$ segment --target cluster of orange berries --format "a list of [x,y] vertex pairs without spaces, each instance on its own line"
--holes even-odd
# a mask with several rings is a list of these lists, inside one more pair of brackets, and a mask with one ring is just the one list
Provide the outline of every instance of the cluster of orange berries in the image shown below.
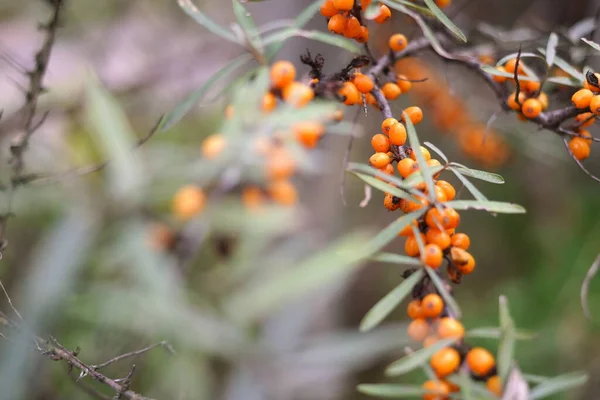
[[[332,32],[355,40],[360,43],[367,43],[369,36],[369,31],[367,27],[361,23],[362,18],[359,11],[364,10],[371,4],[372,0],[361,0],[360,5],[356,4],[355,0],[326,0],[322,5],[320,9],[320,14],[328,19],[328,29]],[[381,24],[388,20],[391,16],[391,10],[385,5],[379,4],[379,13],[374,17],[374,21]]]
[[509,148],[501,136],[473,117],[464,103],[460,98],[453,94],[445,79],[441,78],[439,72],[429,66],[426,62],[416,58],[404,58],[396,62],[396,69],[410,79],[417,80],[426,76],[427,80],[414,85],[413,95],[419,103],[430,111],[432,122],[441,131],[456,135],[461,150],[470,157],[489,168],[498,167],[506,163],[510,155]]
[[496,373],[495,357],[487,350],[481,347],[466,348],[463,342],[465,331],[464,327],[460,321],[448,316],[444,302],[441,296],[436,293],[428,293],[421,298],[415,299],[408,304],[407,311],[408,315],[412,320],[408,328],[408,334],[415,341],[422,342],[424,347],[430,346],[439,340],[446,339],[456,339],[455,345],[440,349],[431,356],[430,365],[438,379],[426,381],[422,387],[428,391],[422,398],[426,400],[446,400],[451,393],[459,391],[460,387],[446,380],[450,376],[457,371],[464,362],[474,377],[479,380],[485,380],[488,390],[499,397],[502,393],[502,388],[500,380]]
[[588,158],[590,154],[591,146],[593,141],[591,133],[585,128],[594,124],[598,115],[600,115],[600,88],[598,80],[600,78],[600,74],[588,72],[584,81],[584,87],[573,94],[571,100],[573,104],[580,112],[575,118],[577,125],[575,132],[578,136],[571,138],[568,143],[569,148],[574,157],[580,160]]

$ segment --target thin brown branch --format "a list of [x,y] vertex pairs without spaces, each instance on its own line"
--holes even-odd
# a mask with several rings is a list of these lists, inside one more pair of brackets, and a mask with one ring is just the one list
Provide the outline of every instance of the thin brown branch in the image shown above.
[[146,347],[139,350],[126,353],[122,354],[118,356],[108,360],[103,363],[96,365],[89,366],[97,371],[107,366],[127,358],[134,357],[145,353],[157,347],[162,347],[166,349],[170,353],[174,352],[169,343],[165,341],[163,341]]

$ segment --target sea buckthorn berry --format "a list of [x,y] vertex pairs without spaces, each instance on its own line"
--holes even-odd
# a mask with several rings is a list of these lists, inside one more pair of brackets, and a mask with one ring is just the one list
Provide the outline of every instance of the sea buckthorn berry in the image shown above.
[[407,307],[407,313],[409,317],[409,318],[414,319],[424,318],[425,317],[420,300],[415,299],[410,302],[409,303]]
[[333,0],[326,0],[321,6],[320,8],[320,12],[322,16],[329,18],[337,14],[338,14],[338,10],[334,5]]
[[440,8],[444,8],[450,6],[452,0],[435,0],[436,5]]
[[292,128],[299,143],[303,145],[307,148],[315,148],[323,135],[325,130],[324,126],[320,122],[314,121],[303,121],[294,124]]
[[346,17],[340,14],[336,14],[331,17],[328,22],[328,29],[332,32],[337,34],[341,34],[345,31],[347,23],[347,21]]
[[337,122],[339,122],[343,120],[344,114],[342,110],[337,110],[332,114],[331,119],[332,119]]
[[521,110],[521,104],[526,100],[526,96],[523,92],[519,92],[518,99],[518,103],[515,99],[515,96],[516,92],[512,92],[507,99],[507,105],[513,110],[517,111]]
[[204,139],[201,146],[201,149],[203,156],[209,159],[212,159],[220,155],[226,147],[227,143],[223,135],[219,134],[212,134]]
[[431,318],[435,318],[439,316],[442,312],[444,308],[444,303],[442,299],[439,295],[434,293],[430,293],[423,298],[421,302],[421,306],[425,317]]
[[470,246],[470,239],[468,235],[464,233],[457,233],[451,236],[451,243],[452,247],[456,247],[467,251]]
[[261,106],[262,111],[267,112],[269,112],[276,108],[277,102],[276,96],[269,92],[264,95],[262,99]]
[[572,95],[571,100],[573,104],[577,108],[584,109],[589,107],[591,101],[594,96],[593,92],[588,89],[580,89]]
[[399,74],[398,76],[397,74],[397,79],[396,83],[400,88],[402,92],[402,93],[406,93],[411,90],[412,86],[412,82],[410,81],[406,75]]
[[314,97],[314,90],[307,85],[300,82],[292,82],[283,88],[282,92],[282,96],[284,100],[288,103],[297,107],[301,107],[305,105],[311,101]]
[[396,83],[388,82],[382,86],[381,90],[385,98],[389,100],[393,100],[400,96],[401,92],[400,88]]
[[[411,257],[415,257],[419,255],[420,253],[418,242],[415,236],[409,236],[406,238],[405,245],[405,254]],[[426,241],[426,239],[424,234],[420,233],[421,238],[424,244]]]
[[430,335],[423,340],[423,347],[425,348],[429,347],[434,344],[439,340],[436,335]]
[[420,342],[424,340],[428,335],[430,331],[430,327],[425,319],[420,318],[414,320],[408,325],[407,332],[410,338],[416,341]]
[[456,195],[456,191],[452,184],[446,181],[442,180],[438,180],[435,184],[435,185],[443,190],[446,196],[448,202],[454,199]]
[[502,392],[503,392],[500,378],[497,374],[487,379],[486,384],[487,389],[492,393],[498,396],[502,396]]
[[391,16],[391,12],[389,8],[386,5],[380,4],[379,8],[379,12],[377,16],[374,19],[374,21],[380,24],[381,24],[388,20]]
[[520,82],[520,87],[524,92],[528,94],[532,94],[536,92],[540,89],[541,86],[539,81],[536,81],[533,80],[529,81],[524,81]]
[[407,46],[408,44],[408,40],[405,35],[399,33],[391,35],[388,42],[388,44],[389,48],[394,51],[397,52],[404,50]]
[[595,95],[591,100],[589,105],[590,111],[596,115],[600,115],[600,95]]
[[358,37],[361,33],[361,25],[357,18],[353,16],[351,16],[347,21],[346,26],[344,30],[343,35],[348,38],[354,38]]
[[241,196],[242,202],[246,208],[251,209],[256,209],[264,205],[266,199],[264,194],[262,190],[258,187],[254,186],[250,186],[243,189]]
[[418,164],[413,160],[409,158],[405,158],[400,161],[399,161],[397,165],[398,171],[403,178],[407,178],[411,174],[419,169]]
[[423,263],[432,268],[435,269],[439,268],[442,263],[443,259],[443,253],[439,245],[433,244],[428,244],[424,247],[424,251],[421,257]]
[[437,380],[429,380],[424,383],[422,387],[427,392],[423,396],[423,400],[444,400],[448,398],[449,391],[447,386],[444,382]]
[[388,194],[385,195],[384,200],[384,206],[387,210],[392,211],[394,211],[400,208],[400,201],[401,199],[388,193]]
[[364,94],[368,93],[372,91],[374,87],[374,83],[373,81],[369,76],[361,74],[356,74],[353,79],[353,82],[355,86],[359,92]]
[[407,139],[407,133],[404,125],[400,123],[396,123],[390,127],[389,136],[390,144],[398,146],[401,146],[405,144]]
[[[440,167],[441,165],[441,163],[436,159],[431,159],[426,161],[426,163],[429,168],[432,169],[435,167]],[[432,178],[437,179],[441,173],[441,170],[432,176],[434,177]]]
[[426,217],[426,222],[429,227],[434,228],[439,228],[440,226],[445,229],[450,229],[455,228],[459,225],[460,221],[460,216],[454,209],[450,208],[445,208],[441,211],[436,208],[432,208],[427,212]]
[[453,373],[460,366],[461,358],[459,353],[455,348],[447,347],[440,350],[433,355],[430,360],[430,364],[433,369],[438,377],[441,378],[445,377]]
[[423,113],[420,107],[414,106],[412,106],[405,109],[402,115],[402,121],[406,123],[406,116],[408,116],[413,124],[414,125],[415,125],[422,121],[423,117]]
[[437,228],[431,228],[426,232],[427,243],[434,244],[438,246],[443,250],[449,247],[451,243],[451,238],[449,234],[444,230],[441,231]]
[[440,202],[446,202],[447,200],[447,198],[445,192],[440,188],[436,186],[434,187],[435,197],[435,201]]
[[376,98],[370,93],[368,93],[364,95],[365,100],[368,105],[375,106],[378,104]]
[[412,226],[418,227],[418,223],[417,220],[414,220],[413,222],[402,229],[398,234],[398,236],[413,236],[414,234],[414,230],[413,232]]
[[273,201],[281,205],[288,206],[294,205],[297,201],[298,196],[297,191],[295,187],[292,183],[287,180],[278,180],[278,181],[271,182],[267,188],[267,192],[268,192]]
[[280,148],[270,153],[267,159],[266,166],[267,178],[274,180],[279,180],[287,178],[293,175],[296,170],[296,162],[292,155],[288,151],[283,148]]
[[526,100],[525,100],[522,105],[521,110],[524,116],[531,119],[531,118],[535,118],[541,113],[542,109],[541,103],[536,99],[534,98],[530,98]]
[[590,151],[590,146],[585,139],[578,137],[574,137],[568,141],[568,146],[571,152],[576,159],[581,161],[589,157]]
[[344,82],[343,86],[342,86],[338,92],[338,94],[344,98],[344,104],[348,105],[352,105],[360,103],[361,99],[360,93],[355,85],[351,82]]
[[400,123],[394,118],[386,118],[382,123],[381,127],[382,133],[386,134],[384,135],[389,135],[390,129],[392,125]]
[[588,89],[595,93],[596,93],[600,92],[600,88],[599,84],[600,74],[596,73],[591,73],[591,71],[590,71],[586,74],[586,78],[584,81],[584,88]]
[[492,369],[495,365],[495,360],[493,355],[487,350],[480,347],[476,347],[467,352],[466,359],[467,364],[473,373],[479,376],[484,376],[488,374]]
[[450,255],[452,260],[459,272],[465,275],[472,273],[475,267],[475,261],[472,255],[468,252],[458,247],[452,247],[450,251]]
[[454,338],[461,339],[465,336],[465,331],[464,327],[461,322],[453,318],[448,317],[444,317],[439,320],[437,328],[437,336],[441,339],[445,339]]
[[[506,81],[507,77],[498,75],[492,75],[493,80],[499,83],[502,83]],[[496,66],[496,70],[497,70],[501,72],[507,72],[505,68],[502,66]]]
[[360,34],[356,37],[355,38],[356,41],[360,43],[365,43],[368,41],[369,37],[369,31],[367,27],[365,26],[360,26],[361,30]]
[[[420,146],[420,150],[423,155],[425,159],[425,161],[429,161],[431,159],[431,155],[428,149],[422,146]],[[410,155],[410,158],[416,161],[417,161],[415,151],[412,151]]]
[[381,152],[386,153],[389,151],[390,147],[390,139],[386,136],[382,134],[377,134],[372,137],[371,144],[373,148],[376,152]]
[[429,205],[428,200],[420,196],[414,196],[419,199],[418,201],[404,200],[404,202],[401,202],[401,208],[403,212],[408,213],[418,210],[424,207],[425,206]]
[[549,102],[547,94],[543,92],[541,92],[537,98],[540,102],[542,106],[542,110],[546,110],[548,108],[549,104]]
[[235,113],[234,110],[234,106],[230,104],[225,108],[225,118],[229,120],[233,118]]
[[336,9],[342,11],[351,11],[354,6],[354,0],[333,0],[333,4]]
[[364,11],[372,2],[372,0],[361,0],[361,9]]
[[595,122],[595,116],[594,114],[590,112],[585,112],[587,113],[578,114],[575,118],[576,121],[580,124],[580,128],[583,128],[588,127],[594,124]]
[[206,203],[206,196],[202,188],[192,185],[186,185],[179,189],[173,197],[172,206],[172,211],[175,216],[181,220],[187,220],[199,214],[204,210]]
[[293,82],[296,76],[296,71],[295,67],[292,63],[288,61],[282,60],[283,61],[278,61],[272,65],[270,72],[271,85],[276,88],[281,89]]
[[[515,72],[517,59],[515,58],[514,58],[507,61],[504,66],[506,72],[513,74]],[[523,65],[523,61],[521,58],[519,61],[519,69],[518,74],[520,75],[525,73],[525,72],[522,66]]]
[[467,253],[467,262],[463,264],[459,265],[456,265],[456,266],[458,270],[461,274],[466,275],[471,274],[474,270],[476,265],[474,257],[469,253]]
[[385,153],[381,152],[380,152],[373,154],[369,159],[370,164],[375,168],[380,169],[385,168],[391,161],[390,157]]
[[583,129],[579,129],[577,132],[585,141],[590,147],[593,142],[593,137],[589,131]]

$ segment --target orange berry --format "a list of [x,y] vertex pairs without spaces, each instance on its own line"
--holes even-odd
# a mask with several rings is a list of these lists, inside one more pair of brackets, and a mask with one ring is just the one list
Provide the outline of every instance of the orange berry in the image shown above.
[[376,152],[381,152],[386,153],[389,151],[390,147],[390,139],[384,135],[382,134],[377,134],[372,137],[371,144],[373,148]]
[[360,28],[361,30],[360,34],[356,37],[355,38],[356,41],[360,43],[365,43],[368,41],[369,37],[369,31],[367,27],[366,26],[362,26]]
[[261,108],[264,112],[269,112],[276,108],[277,102],[276,96],[269,92],[264,95],[262,99]]
[[321,6],[320,8],[320,12],[322,16],[329,18],[337,14],[338,14],[338,10],[334,5],[333,0],[326,0]]
[[449,393],[448,387],[444,382],[435,380],[427,380],[422,386],[426,392],[423,396],[423,400],[446,400]]
[[369,76],[361,74],[358,74],[354,76],[352,81],[355,86],[359,92],[365,94],[371,92],[371,89],[372,91],[374,87],[374,83],[373,81]]
[[412,227],[413,226],[418,227],[418,225],[417,220],[414,220],[413,222],[402,229],[398,234],[400,236],[413,236],[414,234]]
[[448,317],[444,317],[439,320],[437,330],[437,336],[441,339],[445,339],[454,338],[461,339],[465,336],[465,331],[464,327],[461,322],[453,318]]
[[412,106],[405,109],[402,115],[402,121],[405,122],[406,114],[410,119],[414,126],[415,125],[422,121],[423,117],[423,114],[422,109],[416,106]]
[[288,61],[282,60],[283,61],[278,61],[272,65],[270,72],[270,78],[272,86],[276,88],[281,89],[293,82],[296,76],[296,71],[295,67],[292,63]]
[[425,317],[431,318],[435,318],[439,316],[442,312],[444,308],[444,303],[441,297],[438,294],[432,293],[427,295],[422,299],[421,304],[422,309]]
[[541,103],[536,99],[534,98],[530,98],[526,100],[525,100],[522,105],[521,110],[524,116],[531,119],[536,117],[541,113],[542,109]]
[[[423,155],[425,159],[425,161],[427,161],[431,160],[431,155],[428,149],[422,146],[420,146],[420,150]],[[416,161],[417,161],[415,151],[412,151],[410,155],[410,158]]]
[[446,181],[442,180],[438,180],[435,184],[435,185],[443,190],[446,196],[447,201],[450,201],[454,199],[456,195],[456,191],[452,184]]
[[452,260],[459,272],[465,275],[472,273],[475,267],[475,261],[473,256],[468,252],[458,247],[452,247],[450,251],[450,255]]
[[431,228],[426,232],[427,243],[434,244],[438,246],[443,250],[449,247],[451,243],[451,238],[449,234],[444,230],[441,231],[437,228]]
[[282,96],[284,100],[288,103],[297,107],[301,107],[305,105],[311,101],[314,97],[314,93],[313,89],[309,86],[300,82],[292,82],[283,88],[282,92]]
[[[516,66],[516,58],[514,58],[507,61],[504,66],[506,72],[513,74],[515,72]],[[523,61],[521,58],[519,61],[519,69],[518,74],[520,75],[525,73],[525,72],[522,66],[523,65]]]
[[394,34],[389,38],[388,43],[389,48],[393,51],[398,52],[403,50],[407,47],[408,43],[408,40],[405,35],[398,33]]
[[258,187],[251,186],[244,188],[241,195],[242,203],[249,209],[255,209],[261,207],[265,202],[265,196],[262,190]]
[[296,170],[296,162],[292,155],[288,151],[282,148],[269,153],[266,164],[266,171],[268,179],[279,180],[287,178],[293,175]]
[[438,377],[442,378],[447,376],[453,373],[459,367],[461,360],[460,355],[457,350],[453,348],[448,347],[440,350],[433,355],[430,360],[430,364],[433,369]]
[[419,300],[413,300],[408,304],[407,309],[407,313],[409,317],[409,318],[414,319],[424,318],[425,316],[421,305],[421,301]]
[[435,0],[436,5],[440,8],[445,8],[449,6],[451,4],[452,0]]
[[541,87],[540,82],[531,80],[533,81],[520,81],[520,87],[524,92],[528,94],[532,94],[538,91]]
[[590,111],[596,115],[600,115],[600,95],[595,95],[591,100],[589,105]]
[[[505,76],[493,75],[492,76],[493,80],[499,83],[501,83],[505,82],[507,78]],[[496,66],[496,69],[499,71],[503,72],[507,72],[505,68],[501,66]]]
[[201,213],[205,207],[207,199],[205,194],[202,188],[192,185],[186,185],[177,191],[173,198],[172,205],[172,211],[175,216],[181,220],[187,220]]
[[340,14],[336,14],[331,17],[328,22],[328,29],[332,32],[337,34],[341,34],[345,31],[347,23],[347,21],[346,17]]
[[354,0],[333,0],[333,4],[336,9],[342,11],[351,11],[354,6]]
[[361,99],[360,93],[355,85],[351,82],[345,82],[338,92],[338,94],[344,98],[344,104],[348,105],[352,105],[360,103]]
[[420,342],[424,340],[428,335],[430,331],[430,327],[425,319],[420,318],[414,320],[408,325],[407,332],[410,338],[416,341]]
[[498,396],[502,396],[502,392],[503,392],[501,381],[499,375],[495,375],[487,379],[486,384],[487,389],[494,394]]
[[584,88],[588,89],[595,93],[596,93],[600,92],[600,86],[599,84],[600,74],[596,73],[591,73],[589,70],[586,75],[586,79],[584,81]]
[[426,222],[429,227],[435,228],[440,226],[445,229],[450,229],[455,228],[459,225],[460,221],[460,216],[454,209],[450,208],[445,208],[440,211],[434,207],[427,212],[426,217]]
[[324,126],[320,122],[312,121],[303,121],[294,124],[292,128],[299,143],[303,145],[307,148],[315,148],[323,135],[325,130]]
[[577,132],[585,141],[590,147],[593,142],[593,137],[589,131],[583,129],[579,129]]
[[278,180],[269,184],[267,190],[273,201],[281,205],[288,206],[294,205],[297,201],[298,195],[296,189],[292,183],[287,180]]
[[412,84],[410,80],[404,75],[397,75],[397,79],[396,83],[400,88],[402,93],[407,93],[412,88]]
[[400,96],[401,92],[400,88],[396,83],[388,82],[382,86],[381,90],[384,95],[385,98],[389,100],[393,100]]
[[480,347],[476,347],[467,352],[466,359],[467,364],[473,373],[479,376],[484,376],[488,374],[492,369],[495,365],[495,360],[493,355],[487,350]]
[[426,337],[423,342],[423,347],[425,348],[429,347],[434,344],[439,340],[436,335],[431,335],[427,337]]
[[368,105],[375,106],[378,104],[376,98],[370,93],[368,93],[364,95],[365,100]]
[[201,149],[203,156],[211,160],[221,154],[226,147],[227,143],[223,135],[219,134],[214,134],[205,138],[202,143]]
[[587,139],[582,138],[578,137],[574,137],[568,141],[568,146],[571,152],[576,159],[581,161],[589,157],[590,151],[590,145],[587,143]]
[[386,118],[382,123],[381,127],[382,133],[386,134],[384,135],[389,135],[390,130],[392,125],[400,123],[394,118]]
[[[441,165],[441,163],[436,159],[431,159],[427,161],[427,166],[431,169],[433,169],[435,167],[440,167]],[[437,179],[441,173],[441,171],[440,171],[433,175],[434,180],[435,179]]]
[[345,28],[343,32],[343,35],[348,38],[354,38],[358,37],[361,33],[362,32],[361,27],[361,25],[359,21],[356,17],[352,16],[351,16],[347,21]]
[[386,5],[380,4],[379,9],[380,7],[378,15],[374,18],[374,21],[380,24],[381,24],[388,20],[391,16],[391,12],[389,8]]
[[464,233],[457,233],[451,236],[451,243],[452,247],[455,247],[460,248],[467,251],[470,246],[470,239],[468,235]]
[[381,169],[387,166],[391,161],[390,157],[385,153],[381,152],[380,152],[373,154],[369,159],[370,164],[375,168]]
[[573,104],[576,108],[584,109],[589,107],[591,101],[594,96],[593,92],[588,89],[580,89],[572,95],[571,100]]
[[541,92],[537,98],[540,102],[542,106],[542,110],[546,110],[548,108],[549,102],[547,94],[543,92]]
[[361,0],[361,10],[365,11],[370,4],[371,4],[372,0]]
[[518,103],[515,99],[515,96],[516,92],[512,92],[507,99],[507,105],[512,109],[516,111],[522,110],[521,109],[521,104],[526,100],[526,96],[523,92],[519,92],[518,99]]
[[397,167],[400,174],[403,178],[406,178],[414,172],[418,170],[419,168],[418,164],[413,160],[409,158],[405,158],[403,159],[397,163]]
[[400,123],[396,123],[390,127],[389,136],[390,144],[398,146],[401,146],[405,144],[407,139],[407,133],[404,125]]
[[334,121],[339,122],[343,120],[344,114],[342,110],[336,110],[332,115],[331,117]]
[[435,201],[440,202],[446,202],[447,200],[447,198],[445,192],[440,188],[436,186],[434,188],[435,197]]
[[388,193],[387,193],[384,198],[384,207],[389,211],[394,211],[400,208],[400,201],[401,199],[392,195]]
[[583,128],[588,127],[594,124],[595,122],[595,118],[594,114],[590,112],[585,112],[587,113],[578,114],[575,118],[576,121],[580,124],[580,128]]
[[443,261],[443,253],[439,245],[433,244],[428,244],[424,247],[424,251],[421,257],[423,263],[432,268],[435,269],[439,268]]
[[[419,255],[420,254],[420,250],[418,244],[418,242],[415,236],[409,236],[406,238],[405,245],[405,254],[411,257],[415,257]],[[425,242],[426,244],[426,239],[424,234],[420,233],[421,238],[424,244]]]

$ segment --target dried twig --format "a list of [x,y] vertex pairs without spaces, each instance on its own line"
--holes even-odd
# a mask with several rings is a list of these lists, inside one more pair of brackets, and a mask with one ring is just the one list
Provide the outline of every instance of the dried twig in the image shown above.
[[97,371],[109,365],[122,360],[128,358],[143,354],[157,347],[162,347],[166,349],[169,353],[173,354],[174,352],[170,344],[166,340],[158,343],[148,346],[139,350],[126,353],[122,354],[118,356],[108,360],[103,363],[96,365],[89,366]]

